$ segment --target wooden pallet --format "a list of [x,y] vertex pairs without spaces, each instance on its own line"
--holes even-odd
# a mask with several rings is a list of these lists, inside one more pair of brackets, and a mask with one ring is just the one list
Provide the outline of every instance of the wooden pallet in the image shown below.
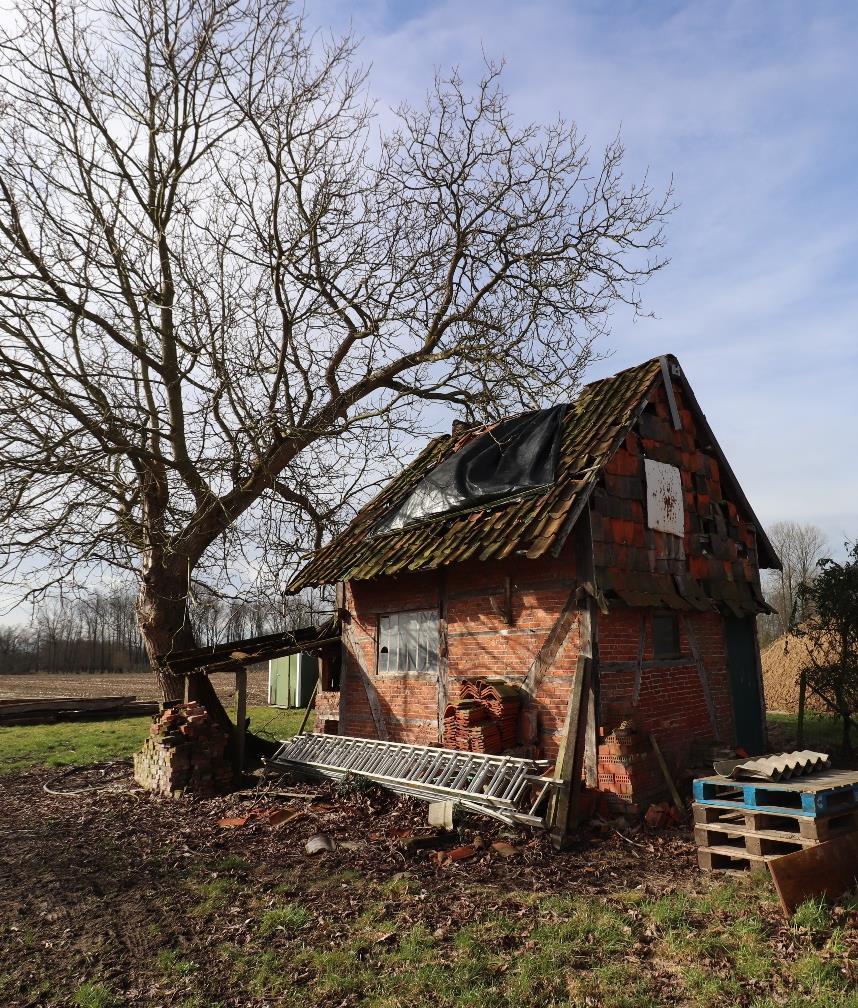
[[832,815],[858,808],[858,771],[831,771],[781,782],[763,781],[737,781],[719,775],[695,780],[693,786],[695,803],[712,804],[766,812],[790,812],[795,816],[807,816]]
[[722,871],[745,872],[766,872],[768,863],[779,855],[758,855],[728,847],[719,846],[698,848],[697,855],[699,868],[704,872]]
[[742,826],[751,831],[765,833],[785,839],[799,837],[816,842],[825,842],[837,836],[858,830],[858,808],[832,815],[813,817],[798,815],[786,811],[776,812],[766,812],[729,805],[703,804],[695,803],[692,807],[695,825],[708,826],[719,824],[730,826]]
[[781,855],[815,845],[817,841],[811,840],[794,835],[752,831],[740,826],[731,826],[720,823],[707,826],[695,826],[694,834],[697,845],[704,848],[727,847],[756,856]]

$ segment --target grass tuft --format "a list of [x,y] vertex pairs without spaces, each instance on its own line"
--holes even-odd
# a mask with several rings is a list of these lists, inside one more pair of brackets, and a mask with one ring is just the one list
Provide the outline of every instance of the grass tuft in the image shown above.
[[72,1003],[78,1008],[113,1008],[116,1002],[109,988],[102,984],[85,983],[78,988],[73,997]]
[[291,903],[285,906],[271,909],[262,915],[258,930],[260,935],[267,936],[281,930],[288,932],[294,932],[307,925],[313,918],[311,912],[298,904]]

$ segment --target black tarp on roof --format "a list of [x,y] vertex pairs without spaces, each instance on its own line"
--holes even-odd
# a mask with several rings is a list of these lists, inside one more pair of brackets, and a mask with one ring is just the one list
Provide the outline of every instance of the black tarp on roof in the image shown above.
[[562,421],[566,405],[534,411],[501,422],[460,449],[424,477],[402,504],[377,525],[375,534],[395,531],[420,520],[476,506],[550,484],[555,480],[561,441]]

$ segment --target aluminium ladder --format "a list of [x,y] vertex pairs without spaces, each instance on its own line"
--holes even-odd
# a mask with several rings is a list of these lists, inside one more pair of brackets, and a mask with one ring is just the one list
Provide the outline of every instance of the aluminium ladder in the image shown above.
[[[337,780],[352,775],[363,777],[395,792],[428,801],[453,800],[464,807],[492,816],[511,825],[517,823],[544,827],[546,819],[536,813],[551,788],[562,782],[541,775],[550,764],[542,761],[345,736],[304,733],[284,742],[270,763],[289,770],[309,772]],[[531,795],[538,788],[535,799]]]

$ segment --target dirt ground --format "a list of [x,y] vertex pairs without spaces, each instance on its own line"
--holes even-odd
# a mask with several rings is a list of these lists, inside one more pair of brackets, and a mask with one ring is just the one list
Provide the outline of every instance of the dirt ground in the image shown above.
[[[815,943],[835,949],[823,965],[840,991],[855,963],[857,912],[837,918],[838,945],[831,945],[832,924],[820,939],[784,922],[770,893],[762,903],[744,877],[733,891],[698,872],[689,830],[619,836],[610,826],[583,833],[575,849],[557,855],[539,835],[505,834],[514,852],[504,858],[490,846],[506,829],[493,821],[475,818],[446,840],[447,848],[479,839],[483,849],[473,858],[440,867],[412,838],[429,836],[424,805],[376,791],[335,792],[331,786],[283,781],[207,802],[157,800],[135,788],[125,770],[114,768],[119,777],[107,791],[64,795],[45,793],[101,782],[95,769],[60,778],[42,770],[3,777],[0,870],[4,925],[0,933],[0,1002],[6,1008],[58,1008],[73,1005],[142,1008],[279,1008],[289,1006],[546,1005],[780,1005],[785,991],[800,991],[786,964],[803,961]],[[724,952],[749,912],[753,906],[756,930],[737,935],[735,956],[751,936],[770,957],[752,966]],[[218,820],[271,806],[295,815],[277,827],[261,820],[230,829]],[[678,940],[714,923],[727,937],[686,948]],[[333,838],[336,850],[309,857],[304,843],[320,831]],[[573,997],[563,990],[604,975],[603,995]],[[853,1005],[851,1000],[808,1000],[801,1005]],[[455,989],[431,998],[431,985],[446,983]],[[703,998],[686,999],[692,974]],[[577,918],[586,922],[580,934],[564,936]],[[277,797],[283,788],[298,790],[306,797]],[[672,961],[679,953],[693,957],[687,967]],[[736,977],[738,961],[751,978]]]
[[[80,673],[63,675],[0,675],[0,698],[39,697],[83,697],[133,695],[139,700],[161,700],[155,677],[149,673],[97,674]],[[267,667],[256,666],[248,670],[248,705],[263,705],[267,703]],[[235,688],[234,677],[230,674],[213,674],[211,680],[223,701],[230,701]]]

